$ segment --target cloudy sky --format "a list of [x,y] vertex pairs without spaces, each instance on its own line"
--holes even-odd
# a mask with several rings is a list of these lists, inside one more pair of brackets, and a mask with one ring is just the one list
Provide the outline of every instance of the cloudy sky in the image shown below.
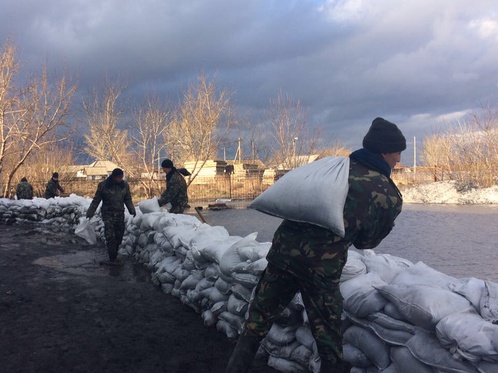
[[282,92],[293,97],[310,111],[310,123],[324,129],[324,136],[338,140],[352,148],[358,147],[373,118],[381,116],[398,124],[409,141],[406,156],[413,152],[413,137],[421,140],[437,128],[464,119],[466,114],[487,105],[498,106],[498,1],[491,0],[251,0],[2,0],[0,15],[1,45],[9,37],[18,47],[18,59],[24,71],[38,72],[43,65],[66,72],[77,79],[81,90],[89,90],[106,76],[119,76],[126,81],[128,94],[137,97],[150,90],[173,98],[202,72],[215,77],[219,85],[233,92],[233,102],[242,113],[258,113],[268,108],[270,100]]

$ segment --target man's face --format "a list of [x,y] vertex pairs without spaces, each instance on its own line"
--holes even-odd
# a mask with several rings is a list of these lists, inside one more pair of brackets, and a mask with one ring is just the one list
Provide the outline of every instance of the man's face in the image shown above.
[[167,168],[163,167],[162,170],[163,168],[163,172],[167,174],[168,173],[171,171],[171,168]]
[[391,169],[394,169],[395,165],[401,160],[401,152],[397,152],[393,153],[383,153],[381,154],[383,158],[389,165]]
[[113,176],[113,181],[116,183],[121,183],[123,180],[123,175],[118,175],[120,176]]

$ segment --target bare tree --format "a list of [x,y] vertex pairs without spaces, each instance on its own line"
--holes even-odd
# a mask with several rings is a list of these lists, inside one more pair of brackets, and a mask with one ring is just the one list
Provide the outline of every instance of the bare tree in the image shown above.
[[488,107],[482,108],[480,113],[472,113],[467,121],[459,121],[445,132],[432,135],[424,139],[422,157],[426,165],[434,169],[434,181],[441,180],[445,177],[460,182],[465,186],[475,186],[488,187],[496,183],[495,171],[498,166],[498,111]]
[[89,155],[97,160],[108,160],[114,162],[120,167],[126,170],[129,159],[130,141],[128,137],[128,132],[118,127],[123,112],[117,106],[117,102],[124,91],[125,87],[118,83],[112,83],[107,77],[104,87],[94,88],[91,99],[85,100],[83,104],[89,127],[89,134],[85,135],[86,145],[85,150]]
[[[57,130],[66,124],[66,118],[69,112],[76,85],[70,85],[65,75],[56,80],[56,84],[50,84],[46,68],[42,72],[41,77],[31,79],[28,85],[20,89],[14,86],[13,80],[19,68],[15,60],[15,46],[8,44],[4,47],[0,60],[0,129],[1,135],[0,154],[0,168],[4,173],[4,186],[2,194],[6,196],[11,188],[12,180],[18,170],[33,152],[65,139]],[[9,168],[6,173],[3,167],[5,160],[9,160]]]
[[193,161],[194,165],[188,183],[190,184],[205,164],[207,160],[215,157],[221,144],[227,136],[235,122],[230,99],[230,93],[226,90],[218,90],[213,80],[209,81],[204,74],[198,76],[197,83],[189,86],[183,97],[183,101],[175,112],[165,135],[165,140],[170,158],[174,159],[176,164],[182,164],[186,161]]
[[34,189],[35,196],[43,196],[46,184],[55,170],[59,172],[61,182],[64,186],[65,192],[70,192],[66,185],[67,177],[71,175],[67,166],[73,164],[73,149],[71,145],[64,143],[57,142],[48,145],[42,149],[37,149],[29,156],[29,161],[24,163],[19,169],[14,180],[17,184],[22,177],[27,177]]
[[268,138],[270,138],[269,149],[271,156],[271,165],[275,167],[280,167],[286,169],[292,169],[309,162],[308,156],[321,152],[318,147],[321,131],[320,129],[309,129],[307,121],[307,113],[302,107],[299,101],[295,101],[291,96],[285,96],[281,92],[276,99],[270,101],[270,108],[267,113]]
[[[146,101],[145,108],[136,108],[133,115],[134,119],[133,125],[136,135],[132,136],[132,141],[134,145],[135,163],[137,170],[132,175],[140,176],[139,180],[141,185],[144,189],[147,198],[151,198],[154,194],[154,190],[159,187],[157,177],[155,177],[155,163],[160,161],[160,154],[165,154],[166,145],[163,139],[165,131],[169,121],[170,113],[168,109],[160,103],[157,97],[153,97],[149,96]],[[138,170],[141,170],[142,175],[138,175]],[[157,173],[159,173],[159,163],[157,166]]]

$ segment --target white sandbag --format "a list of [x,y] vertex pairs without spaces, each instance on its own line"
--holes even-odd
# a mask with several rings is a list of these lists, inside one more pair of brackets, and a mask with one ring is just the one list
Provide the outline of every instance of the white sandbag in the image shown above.
[[231,313],[240,316],[244,316],[245,312],[246,312],[248,307],[248,303],[245,301],[238,298],[232,294],[232,295],[229,296],[227,304],[227,310]]
[[461,295],[468,299],[477,311],[481,310],[480,309],[480,303],[482,295],[484,290],[485,284],[483,280],[472,277],[468,278],[459,279],[457,283],[452,283],[447,286],[452,291]]
[[485,281],[485,286],[482,295],[480,303],[479,312],[484,319],[494,323],[498,323],[498,284],[489,281]]
[[226,276],[230,276],[237,265],[244,261],[241,257],[239,251],[240,248],[253,247],[259,244],[256,239],[258,233],[255,232],[248,235],[242,239],[238,241],[228,248],[223,254],[219,263],[221,272]]
[[447,275],[436,270],[419,261],[414,265],[402,270],[395,276],[391,282],[391,284],[398,285],[408,285],[423,284],[433,286],[438,286],[447,290],[449,284],[454,283],[452,284],[458,283],[458,279]]
[[262,258],[248,264],[244,265],[243,269],[244,271],[252,274],[258,276],[260,276],[262,273],[266,268],[268,264],[268,262],[266,258]]
[[433,373],[433,368],[421,362],[415,358],[408,348],[404,347],[392,347],[390,351],[390,355],[394,365],[399,373],[415,373],[413,372],[422,373]]
[[357,317],[364,318],[372,313],[382,310],[388,301],[385,297],[382,296],[374,286],[382,286],[386,284],[382,278],[377,274],[372,272],[371,273],[363,274],[346,281],[340,283],[340,290],[344,300],[344,309]]
[[276,345],[282,346],[287,345],[291,343],[296,340],[295,334],[297,329],[298,329],[299,325],[293,325],[285,326],[274,323],[271,328],[266,337],[270,342]]
[[487,362],[483,360],[481,360],[478,364],[478,369],[479,373],[494,373],[498,372],[498,364],[496,363]]
[[152,230],[155,222],[162,217],[163,213],[161,212],[153,212],[142,216],[142,220],[140,226],[140,230],[144,231],[151,230]]
[[224,311],[218,315],[219,320],[222,320],[228,323],[235,329],[240,333],[243,329],[244,317],[239,315],[236,315],[228,311]]
[[242,237],[236,236],[231,236],[225,239],[216,239],[209,242],[203,242],[205,243],[198,242],[192,243],[191,248],[193,252],[195,258],[201,262],[204,260],[198,256],[201,256],[211,262],[219,264],[224,253],[234,244],[242,239]]
[[343,341],[350,344],[363,352],[372,363],[374,365],[379,369],[384,369],[389,366],[391,362],[389,354],[389,346],[370,331],[359,326],[353,325],[347,328],[343,334]]
[[261,346],[270,356],[291,360],[293,354],[295,349],[299,348],[299,344],[296,340],[289,344],[281,346],[282,345],[276,345],[270,342],[268,338],[266,338],[261,342]]
[[344,205],[349,187],[348,181],[349,173],[349,157],[327,157],[289,171],[272,186],[256,198],[248,207],[270,215],[289,220],[314,224],[331,230],[342,237],[345,235],[343,216]]
[[[299,345],[298,347],[293,350],[289,360],[291,360],[303,366],[308,366],[306,365],[310,364],[310,359],[312,359],[313,353],[313,352],[302,345]],[[310,366],[310,371],[313,372],[313,371]]]
[[341,282],[349,280],[361,274],[365,274],[367,271],[366,266],[363,261],[362,255],[353,250],[348,250],[348,256],[347,261],[343,269],[340,280]]
[[464,297],[453,292],[448,289],[441,288],[434,286],[414,284],[416,285],[393,285],[375,286],[383,296],[387,298],[410,323],[421,327],[427,330],[433,330],[436,325],[442,318],[454,313],[468,309],[471,305],[469,301]]
[[211,311],[212,310],[204,310],[201,315],[202,318],[204,322],[204,325],[210,327],[214,325],[217,321],[217,319]]
[[218,320],[217,324],[216,325],[216,329],[226,335],[228,339],[236,339],[238,335],[238,331],[230,325],[230,324],[223,320]]
[[356,367],[366,368],[373,364],[372,363],[361,350],[354,346],[346,342],[343,346],[343,356],[344,360],[348,362],[352,365]]
[[384,313],[388,316],[395,319],[400,320],[406,320],[405,318],[392,303],[388,302],[385,306],[383,310]]
[[441,344],[433,332],[426,332],[419,328],[416,333],[406,344],[407,347],[416,359],[427,365],[433,367],[435,372],[454,373],[468,373],[477,371],[469,362],[455,359],[450,351],[446,350]]
[[313,345],[317,343],[316,342],[308,326],[301,325],[296,331],[295,335],[298,342],[303,345],[309,350],[313,350]]
[[286,359],[270,356],[268,360],[268,366],[269,366],[281,372],[292,373],[307,373],[310,371],[306,368],[297,363]]
[[238,283],[251,290],[257,285],[259,281],[259,277],[255,275],[248,273],[238,273],[234,272],[231,276],[234,280],[234,282]]
[[473,362],[477,362],[482,359],[494,362],[498,362],[498,353],[493,343],[493,337],[498,331],[498,326],[490,322],[485,320],[472,308],[471,309],[449,315],[442,319],[436,326],[436,335],[445,348],[455,351],[464,358]]
[[98,221],[92,219],[88,219],[81,216],[79,223],[76,227],[74,233],[78,236],[83,238],[90,244],[95,245],[97,242],[97,237],[95,229]]
[[380,255],[368,256],[363,257],[363,261],[367,269],[367,272],[373,272],[380,276],[386,283],[390,283],[395,276],[402,270],[413,265],[413,263],[405,259],[401,258],[388,254],[378,254]]
[[158,199],[157,197],[153,197],[153,198],[141,201],[137,204],[140,210],[143,214],[145,214],[153,212],[160,212],[161,210],[160,205],[159,207]]

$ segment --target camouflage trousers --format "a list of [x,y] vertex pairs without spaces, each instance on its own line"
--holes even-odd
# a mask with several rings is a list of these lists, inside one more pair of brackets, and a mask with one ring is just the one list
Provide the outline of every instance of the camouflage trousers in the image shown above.
[[104,233],[109,259],[110,261],[114,261],[117,257],[118,253],[118,249],[122,242],[125,230],[125,224],[124,217],[120,216],[103,216],[104,228]]
[[315,285],[304,282],[291,274],[269,263],[256,288],[255,296],[249,307],[248,317],[245,324],[243,335],[264,337],[269,331],[274,321],[288,305],[299,290],[301,294],[309,320],[311,331],[316,341],[319,355],[321,359],[329,361],[333,364],[341,363],[343,357],[342,346],[341,318],[343,299],[338,287],[330,288],[320,288]]

